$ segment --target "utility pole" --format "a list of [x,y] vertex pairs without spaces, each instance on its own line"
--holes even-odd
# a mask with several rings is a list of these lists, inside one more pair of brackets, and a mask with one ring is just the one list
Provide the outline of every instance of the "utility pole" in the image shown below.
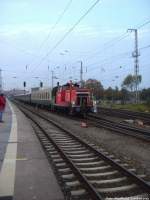
[[83,65],[82,61],[80,61],[81,65],[80,72],[80,82],[82,88],[83,85]]
[[2,92],[2,70],[0,68],[0,92]]
[[49,70],[49,64],[48,67],[48,84],[47,82],[49,88],[50,81],[50,77]]
[[138,82],[139,74],[139,60],[138,58],[140,55],[138,51],[138,30],[136,29],[128,29],[128,31],[134,32],[135,36],[135,49],[133,53],[132,52],[132,57],[135,58],[134,63],[134,67],[135,83],[135,102],[138,103],[139,101],[139,80]]
[[53,81],[54,77],[54,71],[52,69],[51,73],[52,73],[51,81],[52,79],[52,88],[53,90],[53,85],[54,85]]

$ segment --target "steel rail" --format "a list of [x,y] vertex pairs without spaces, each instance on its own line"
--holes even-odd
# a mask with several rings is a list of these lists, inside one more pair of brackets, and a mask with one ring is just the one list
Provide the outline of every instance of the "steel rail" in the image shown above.
[[[111,165],[118,170],[123,174],[130,178],[146,192],[149,194],[150,194],[150,185],[145,181],[132,172],[128,170],[124,167],[110,158],[106,156],[106,155],[84,141],[83,140],[66,129],[62,127],[56,122],[50,119],[45,115],[29,109],[24,106],[26,109],[35,114],[35,115],[40,117],[48,122],[49,122],[58,128],[71,136],[78,141],[83,145],[85,146],[94,152],[95,152],[96,155],[102,158]],[[94,189],[93,191],[93,187],[90,183],[86,183],[86,187],[89,187],[91,191],[95,193]],[[86,177],[80,179],[83,179],[81,180],[86,182],[87,181]],[[77,171],[78,174],[78,170],[75,166],[75,170]],[[94,198],[102,198],[97,195],[98,196]],[[62,150],[62,149],[58,147],[60,150],[61,152]],[[71,166],[74,163],[70,163]],[[81,173],[80,175],[82,175]],[[64,155],[65,157],[65,154]]]
[[[93,200],[104,200],[104,199],[100,194],[100,193],[96,191],[96,189],[92,186],[87,179],[82,173],[74,164],[69,158],[67,155],[56,143],[47,133],[34,119],[21,108],[20,109],[23,113],[24,111],[24,113],[29,119],[33,121],[44,134],[48,139],[52,143],[63,158],[69,165],[73,171],[76,176],[78,177],[81,182],[82,184],[83,182],[84,187],[88,192]],[[65,132],[67,131],[63,129],[52,121],[53,120],[48,120],[48,119],[42,116],[40,115],[42,114],[38,114],[38,116],[39,116],[43,119],[51,123],[57,127],[58,128]],[[27,110],[29,111],[37,115],[37,113],[30,111],[32,110]]]
[[128,125],[120,124],[122,123],[117,123],[113,121],[91,114],[89,114],[88,116],[87,114],[87,119],[94,122],[95,126],[97,127],[101,127],[114,131],[119,132],[119,133],[127,135],[138,138],[139,139],[143,139],[144,141],[148,141],[149,143],[150,139],[150,131],[140,128],[132,127]]
[[107,108],[99,107],[98,108],[99,113],[103,112],[104,114],[109,115],[116,114],[116,116],[125,117],[130,117],[134,119],[140,119],[147,123],[150,123],[150,114],[141,112],[132,111],[120,109]]

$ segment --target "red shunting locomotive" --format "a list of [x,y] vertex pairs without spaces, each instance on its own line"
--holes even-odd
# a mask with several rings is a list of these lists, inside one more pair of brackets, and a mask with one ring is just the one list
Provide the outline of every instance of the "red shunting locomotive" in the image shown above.
[[85,88],[81,88],[78,84],[74,84],[71,82],[59,87],[59,83],[54,89],[54,91],[52,91],[52,95],[54,100],[54,107],[58,109],[62,109],[71,113],[77,113],[88,112],[92,112],[93,110],[93,104],[92,97],[90,89]]

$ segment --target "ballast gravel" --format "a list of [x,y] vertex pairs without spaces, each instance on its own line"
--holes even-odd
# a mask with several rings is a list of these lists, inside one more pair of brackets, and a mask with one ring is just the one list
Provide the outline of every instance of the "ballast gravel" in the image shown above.
[[76,135],[81,137],[85,139],[90,142],[95,144],[101,148],[103,148],[111,154],[115,155],[116,158],[118,158],[136,168],[139,174],[140,173],[145,174],[150,178],[150,143],[148,142],[143,141],[130,136],[128,136],[110,131],[102,128],[96,128],[89,124],[86,125],[89,127],[85,128],[81,127],[81,123],[83,120],[78,121],[71,118],[62,116],[59,114],[57,114],[45,111],[42,111],[52,119],[59,123],[60,125],[68,130],[69,130],[73,131]]

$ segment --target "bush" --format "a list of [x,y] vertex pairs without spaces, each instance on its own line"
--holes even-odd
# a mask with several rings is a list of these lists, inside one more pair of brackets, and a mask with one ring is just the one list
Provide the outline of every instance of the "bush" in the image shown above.
[[150,98],[148,98],[146,102],[146,103],[150,108]]

